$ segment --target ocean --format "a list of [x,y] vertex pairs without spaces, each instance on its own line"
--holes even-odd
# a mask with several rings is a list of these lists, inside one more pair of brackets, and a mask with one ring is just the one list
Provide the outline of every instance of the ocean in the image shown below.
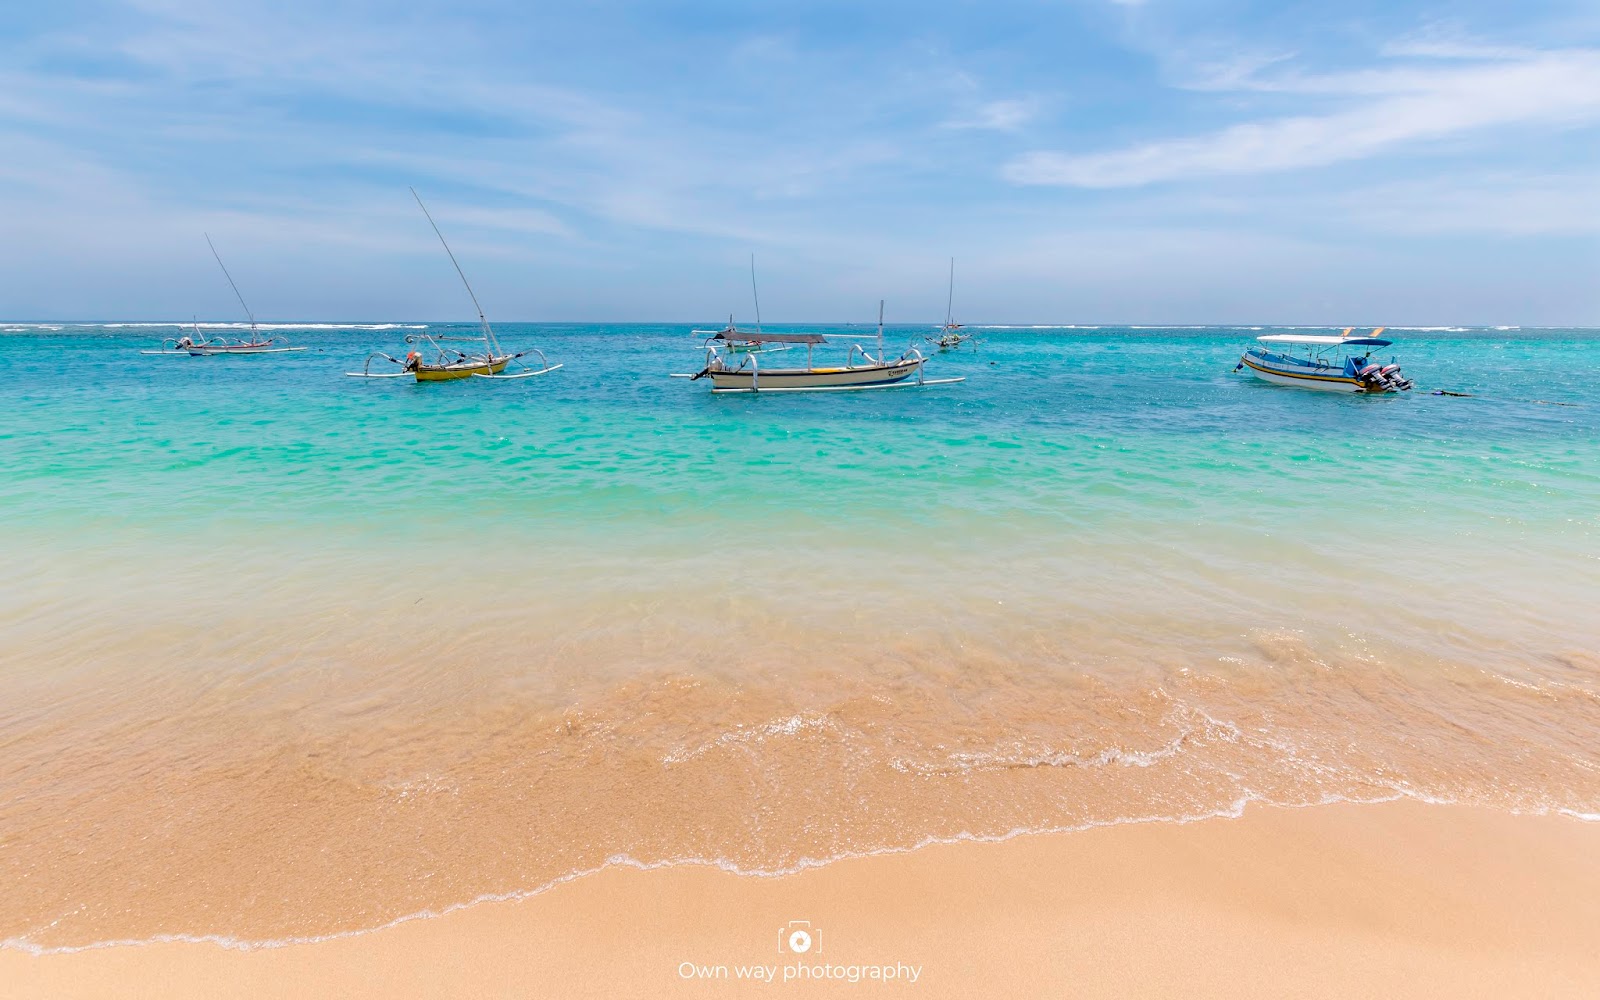
[[[0,426],[0,501],[8,563],[0,595],[0,942],[37,951],[179,936],[252,946],[366,930],[484,899],[526,894],[610,864],[712,864],[758,876],[937,841],[1235,814],[1251,801],[1298,805],[1401,797],[1600,818],[1600,330],[1390,329],[1413,392],[1370,397],[1275,387],[1233,370],[1242,350],[1271,328],[976,328],[978,349],[931,354],[929,377],[966,376],[956,385],[845,393],[712,396],[707,383],[668,378],[704,365],[689,324],[498,324],[506,348],[538,347],[564,369],[536,379],[428,384],[344,378],[377,349],[399,357],[406,333],[470,332],[440,324],[283,324],[300,353],[233,358],[144,357],[177,328],[135,324],[0,325],[0,369],[11,392]],[[800,328],[875,342],[875,327],[811,326]],[[932,331],[889,327],[891,351]]]

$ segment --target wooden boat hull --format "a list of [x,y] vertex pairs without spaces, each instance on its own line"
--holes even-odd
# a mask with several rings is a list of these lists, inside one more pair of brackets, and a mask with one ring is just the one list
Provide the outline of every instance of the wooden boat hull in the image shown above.
[[306,350],[304,346],[224,346],[222,347],[192,347],[185,349],[190,356],[248,355],[295,352]]
[[492,362],[463,363],[442,366],[432,365],[421,365],[416,369],[415,376],[418,382],[447,381],[471,377],[475,375],[498,375],[504,371],[511,358],[499,358]]
[[712,380],[714,390],[742,390],[823,388],[897,383],[915,375],[922,361],[913,359],[890,364],[843,368],[775,369],[760,371],[745,370],[728,372],[710,371],[707,376]]

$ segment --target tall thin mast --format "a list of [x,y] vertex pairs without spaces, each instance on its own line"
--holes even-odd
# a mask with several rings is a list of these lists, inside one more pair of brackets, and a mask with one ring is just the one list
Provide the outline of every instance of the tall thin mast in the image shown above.
[[762,332],[761,324],[758,292],[757,292],[754,254],[752,253],[750,257],[750,263],[752,282],[752,290],[756,314],[756,325],[758,334]]
[[947,301],[947,315],[945,328],[948,332],[951,326],[953,317],[953,285],[954,259],[953,256],[950,260],[949,290]]
[[884,300],[880,299],[880,310],[878,328],[879,364],[881,364],[885,358],[884,351],[883,339],[884,329]]
[[490,359],[501,351],[498,343],[471,286],[438,226],[417,193],[413,186],[410,190],[439,238],[471,298],[478,313]]
[[256,322],[252,311],[243,298],[208,234],[204,234],[211,251],[245,311],[250,321],[251,327],[252,341],[256,338],[257,332]]

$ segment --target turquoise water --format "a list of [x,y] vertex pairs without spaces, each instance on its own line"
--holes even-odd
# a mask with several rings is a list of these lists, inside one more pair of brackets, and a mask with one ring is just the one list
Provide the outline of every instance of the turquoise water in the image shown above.
[[[933,356],[929,376],[967,376],[959,385],[849,393],[713,396],[706,384],[667,377],[704,363],[689,326],[503,325],[506,347],[539,346],[564,369],[539,379],[428,384],[348,379],[374,349],[400,354],[404,329],[288,329],[305,353],[235,358],[141,357],[173,329],[99,326],[0,332],[9,402],[0,426],[0,504],[11,571],[0,585],[0,729],[12,767],[0,775],[0,836],[31,875],[26,896],[0,915],[0,943],[71,945],[172,933],[256,941],[358,928],[495,894],[530,891],[624,855],[651,864],[692,858],[760,872],[934,839],[1235,813],[1249,800],[1300,804],[1397,796],[1600,816],[1594,741],[1600,677],[1600,331],[1391,331],[1414,392],[1371,398],[1268,385],[1231,369],[1259,329],[986,329],[979,349]],[[351,872],[386,873],[353,895]],[[925,332],[892,328],[895,346]]]
[[[966,383],[937,389],[728,398],[666,374],[698,370],[700,356],[686,326],[501,326],[507,346],[537,344],[566,368],[543,379],[422,385],[341,378],[375,349],[397,353],[399,331],[329,330],[291,334],[308,352],[249,358],[154,358],[136,354],[170,331],[76,328],[7,334],[0,373],[13,389],[0,445],[6,517],[14,530],[49,532],[114,521],[125,530],[181,515],[189,525],[321,524],[354,530],[488,518],[515,531],[634,530],[667,535],[731,515],[784,517],[778,528],[858,520],[882,531],[980,532],[1035,518],[1042,529],[1140,536],[1144,526],[1173,520],[1375,532],[1384,538],[1449,537],[1461,530],[1506,532],[1557,551],[1593,545],[1599,482],[1600,334],[1581,331],[1405,333],[1393,349],[1419,390],[1375,399],[1268,387],[1230,368],[1257,330],[986,330],[980,351],[935,355],[930,373],[968,376]],[[1426,395],[1434,387],[1476,394],[1470,399]],[[912,331],[890,330],[891,343],[910,339]]]
[[[1041,614],[1066,591],[1098,590],[1114,606],[1280,625],[1321,617],[1340,627],[1393,613],[1390,602],[1436,600],[1443,616],[1482,623],[1462,602],[1499,609],[1501,633],[1583,641],[1600,574],[1600,332],[1573,330],[1392,331],[1395,355],[1419,388],[1375,399],[1270,386],[1231,369],[1258,329],[981,329],[981,349],[933,355],[929,373],[968,379],[939,389],[722,397],[668,373],[699,370],[698,340],[686,326],[505,325],[498,329],[507,347],[539,346],[565,369],[540,379],[423,384],[343,378],[376,349],[399,354],[402,329],[288,330],[305,353],[239,358],[141,357],[171,329],[80,327],[7,333],[0,372],[14,389],[0,443],[3,511],[14,546],[58,553],[103,544],[211,545],[238,549],[375,551],[403,538],[409,546],[559,551],[572,569],[617,553],[653,560],[663,577],[715,551],[729,585],[765,585],[792,569],[816,584],[867,552],[885,577],[861,586],[833,580],[835,599],[862,587],[1032,600]],[[924,331],[891,327],[888,342],[903,345]],[[824,333],[875,337],[871,328],[818,327]]]
[[[1405,520],[1509,506],[1532,526],[1553,528],[1598,495],[1594,446],[1600,439],[1600,333],[1579,331],[1404,333],[1392,352],[1418,382],[1418,392],[1376,399],[1268,387],[1230,369],[1256,330],[987,330],[980,351],[936,354],[929,373],[968,376],[966,384],[933,390],[727,398],[665,375],[698,369],[700,356],[686,326],[500,326],[507,346],[539,345],[566,369],[538,380],[424,385],[342,379],[373,350],[399,351],[398,331],[331,330],[290,334],[306,353],[248,358],[153,358],[136,354],[171,331],[81,328],[6,334],[0,372],[14,389],[0,445],[8,517],[32,526],[83,516],[143,518],[178,509],[188,518],[369,522],[376,517],[498,512],[536,517],[556,510],[573,521],[691,519],[713,506],[800,513],[827,510],[922,521],[969,512],[1071,519],[1100,527],[1182,509],[1216,517],[1232,506]],[[1472,400],[1428,395],[1436,388],[1476,394]],[[821,332],[874,336],[870,330],[820,327]],[[912,331],[890,329],[891,344],[909,340]]]

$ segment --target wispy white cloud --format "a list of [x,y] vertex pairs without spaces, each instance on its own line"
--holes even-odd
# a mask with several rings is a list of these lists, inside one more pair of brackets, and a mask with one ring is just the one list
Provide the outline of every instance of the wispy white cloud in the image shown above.
[[1038,112],[1038,102],[1033,98],[995,100],[982,103],[944,122],[943,127],[951,129],[971,129],[1005,131],[1017,130],[1034,119]]
[[1367,158],[1424,142],[1511,126],[1568,126],[1600,120],[1600,50],[1580,49],[1544,52],[1515,58],[1315,76],[1287,74],[1275,79],[1242,78],[1239,88],[1342,98],[1354,104],[1341,111],[1244,122],[1206,135],[1154,141],[1104,153],[1032,152],[1005,165],[1004,176],[1017,184],[1112,188],[1219,175],[1256,174],[1321,166]]

